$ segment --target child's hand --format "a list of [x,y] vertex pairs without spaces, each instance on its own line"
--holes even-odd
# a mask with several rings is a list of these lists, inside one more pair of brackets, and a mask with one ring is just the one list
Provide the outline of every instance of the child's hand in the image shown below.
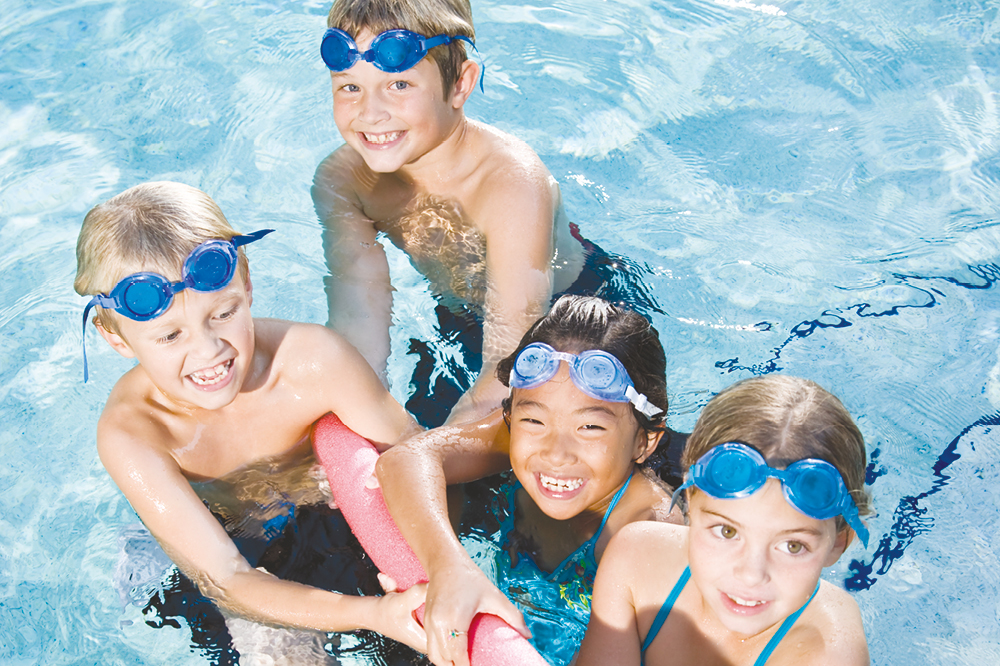
[[460,571],[453,570],[444,575],[433,576],[427,590],[427,600],[424,618],[424,625],[427,631],[427,655],[436,666],[469,666],[468,649],[468,631],[473,618],[479,613],[486,613],[498,616],[527,638],[530,634],[520,613],[471,561]]
[[381,573],[377,576],[386,593],[380,600],[379,614],[382,620],[378,629],[380,633],[405,644],[422,653],[427,652],[427,636],[423,628],[416,620],[415,611],[425,602],[426,584],[415,585],[403,592],[397,592],[396,581]]

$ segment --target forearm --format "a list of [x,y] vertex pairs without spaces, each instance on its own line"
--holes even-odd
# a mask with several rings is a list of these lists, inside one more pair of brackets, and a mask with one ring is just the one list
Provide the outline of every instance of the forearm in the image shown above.
[[484,363],[482,370],[474,383],[452,408],[446,424],[456,424],[478,420],[501,407],[501,403],[508,395],[509,389],[496,378],[496,363]]
[[233,613],[260,623],[333,632],[367,629],[386,633],[378,608],[382,598],[344,595],[281,579],[261,571],[248,568],[217,584],[210,581],[200,581],[200,589],[220,606]]
[[356,348],[384,382],[387,360],[390,354],[390,336],[392,297],[392,288],[387,281],[360,281],[354,278],[328,276],[324,278],[329,310],[328,327],[338,332]]
[[[397,525],[432,580],[438,575],[448,575],[458,569],[475,566],[453,530],[448,516],[446,482],[442,459],[433,452],[421,450],[415,451],[403,446],[397,446],[380,456],[377,469],[381,487],[388,508]],[[423,437],[447,437],[450,429],[446,427],[423,435]]]

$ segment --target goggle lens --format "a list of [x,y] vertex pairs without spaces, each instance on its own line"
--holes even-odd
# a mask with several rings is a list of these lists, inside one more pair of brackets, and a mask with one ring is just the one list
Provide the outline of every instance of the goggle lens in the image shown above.
[[598,390],[606,390],[614,384],[618,375],[615,365],[606,357],[599,355],[591,355],[576,364],[576,370],[586,385]]
[[423,53],[418,44],[411,38],[401,35],[385,36],[374,50],[376,51],[375,60],[384,69],[391,71],[402,71],[417,63],[407,64],[408,57],[415,54],[422,57]]
[[189,283],[190,287],[198,291],[207,292],[219,290],[228,284],[235,273],[237,254],[232,244],[224,241],[211,241],[200,246],[191,254],[186,262],[186,268],[185,283]]
[[149,318],[160,308],[163,300],[163,295],[161,287],[149,281],[136,281],[127,286],[123,295],[124,306],[132,314],[138,317]]

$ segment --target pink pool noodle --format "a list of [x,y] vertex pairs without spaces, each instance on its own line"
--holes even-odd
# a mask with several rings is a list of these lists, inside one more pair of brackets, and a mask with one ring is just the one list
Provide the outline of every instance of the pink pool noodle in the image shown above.
[[[365,487],[373,472],[379,454],[372,444],[345,426],[336,415],[330,414],[316,422],[313,433],[314,448],[318,459],[326,472],[334,499],[358,540],[380,571],[393,578],[402,591],[417,583],[428,581],[419,561],[399,531],[389,513],[379,489]],[[497,616],[479,613],[469,629],[469,655],[472,666],[548,666],[544,660],[524,637]],[[419,620],[424,616],[422,605],[417,612]]]

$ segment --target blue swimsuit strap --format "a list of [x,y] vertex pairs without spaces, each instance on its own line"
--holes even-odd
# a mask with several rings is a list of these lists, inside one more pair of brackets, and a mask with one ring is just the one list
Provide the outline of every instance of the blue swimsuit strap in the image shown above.
[[[641,648],[641,663],[644,664],[644,653],[657,635],[690,577],[690,568],[686,566],[684,571],[658,612],[648,632],[645,640]],[[802,607],[785,619],[782,624],[766,645],[753,666],[763,666],[774,650],[818,592],[821,584],[817,583],[816,589]]]
[[[614,510],[623,494],[628,487],[633,477],[634,471],[634,467],[626,482],[616,493],[613,497],[603,517],[598,529],[593,536],[589,539],[581,546],[591,558],[597,560],[594,556],[594,550],[597,542],[611,514]],[[547,578],[553,580],[574,560],[573,555],[581,549],[578,548],[574,553],[567,557]]]
[[778,630],[770,640],[756,661],[754,666],[763,666],[773,651],[795,622],[816,595],[820,586],[819,581],[815,590],[806,602],[794,613],[787,617]]
[[690,577],[690,569],[687,565],[683,572],[658,612],[648,632],[645,640],[641,648],[643,654],[657,635],[676,601]]

